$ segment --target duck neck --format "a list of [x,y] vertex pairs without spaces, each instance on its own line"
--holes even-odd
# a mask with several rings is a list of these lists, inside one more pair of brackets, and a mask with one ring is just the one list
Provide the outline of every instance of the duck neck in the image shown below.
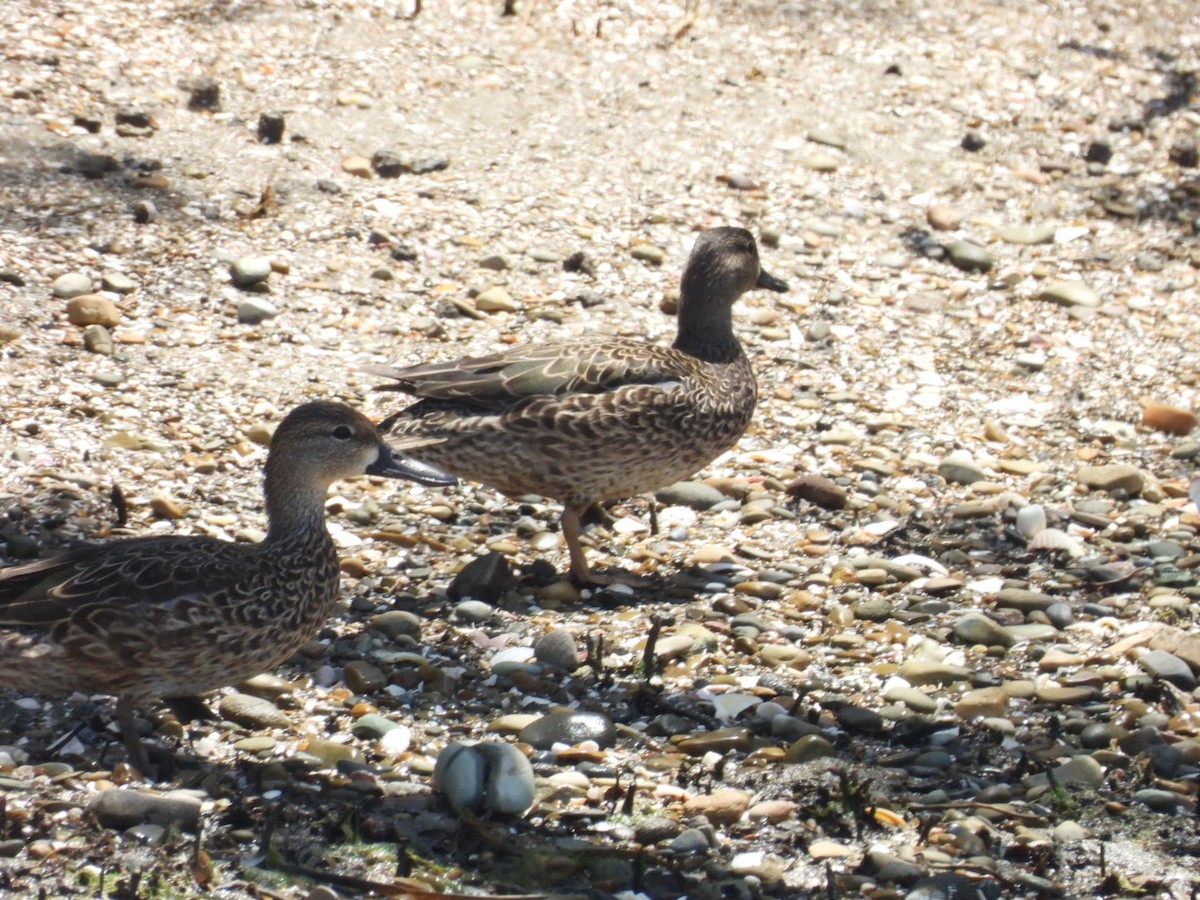
[[271,544],[325,542],[330,541],[324,520],[324,503],[327,485],[315,485],[294,477],[296,472],[278,473],[284,477],[272,478],[272,460],[268,460],[264,491],[265,507],[268,520],[268,529],[265,541]]
[[689,301],[685,285],[678,318],[678,332],[672,347],[706,362],[719,363],[730,363],[743,356],[743,350],[733,331],[732,324],[732,308],[730,304],[710,302],[698,309],[696,301]]

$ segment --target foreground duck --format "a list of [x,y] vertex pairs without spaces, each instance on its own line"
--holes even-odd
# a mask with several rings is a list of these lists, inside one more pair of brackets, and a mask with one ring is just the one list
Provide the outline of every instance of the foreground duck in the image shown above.
[[682,276],[677,338],[671,348],[626,338],[578,338],[561,342],[518,347],[488,356],[404,368],[370,367],[366,370],[396,380],[380,389],[402,391],[422,399],[380,423],[395,447],[462,478],[493,486],[509,495],[540,494],[564,503],[561,526],[570,557],[570,577],[578,583],[602,584],[632,580],[626,575],[599,575],[590,570],[580,542],[582,515],[592,503],[648,492],[689,476],[735,444],[751,420],[757,396],[754,373],[732,329],[732,307],[740,295],[756,287],[782,292],[788,284],[762,270],[754,238],[745,228],[721,227],[700,234]]
[[338,594],[340,566],[324,521],[324,497],[333,481],[363,474],[405,478],[428,484],[451,484],[454,479],[428,466],[394,455],[375,426],[359,413],[339,403],[315,402],[296,407],[280,424],[271,441],[263,482],[269,531],[261,544],[233,543],[203,536],[164,536],[128,539],[93,545],[50,559],[0,571],[0,686],[38,695],[65,695],[76,691],[116,695],[118,718],[131,759],[146,772],[146,757],[135,727],[134,708],[161,698],[192,696],[256,675],[278,664],[314,635],[332,610]]

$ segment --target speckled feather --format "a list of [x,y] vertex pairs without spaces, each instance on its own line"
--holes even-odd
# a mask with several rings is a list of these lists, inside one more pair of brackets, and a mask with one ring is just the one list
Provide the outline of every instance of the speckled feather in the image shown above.
[[[315,633],[331,611],[338,595],[339,569],[335,547],[324,525],[324,496],[332,481],[365,473],[443,484],[453,480],[443,473],[393,455],[376,427],[358,412],[339,404],[316,402],[295,408],[276,430],[266,464],[264,487],[269,524],[267,537],[259,544],[231,543],[203,536],[163,536],[128,539],[88,546],[60,556],[0,571],[0,686],[47,696],[79,692],[116,694],[127,708],[160,697],[193,696],[262,672],[289,656]],[[125,733],[133,751],[137,736]]]
[[588,574],[569,522],[592,502],[643,493],[689,476],[736,443],[751,419],[757,396],[754,373],[732,331],[731,309],[738,296],[755,287],[786,291],[787,285],[761,270],[753,236],[741,228],[715,228],[700,235],[682,278],[678,336],[672,348],[624,338],[580,339],[522,347],[486,356],[400,368],[370,366],[367,370],[394,380],[379,389],[405,392],[421,399],[380,423],[392,445],[463,478],[490,485],[510,494],[537,493],[564,502],[564,529],[572,555],[572,573],[582,581]]

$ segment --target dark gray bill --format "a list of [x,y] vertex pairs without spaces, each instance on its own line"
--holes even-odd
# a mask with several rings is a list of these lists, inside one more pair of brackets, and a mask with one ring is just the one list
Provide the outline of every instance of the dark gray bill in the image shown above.
[[755,286],[777,292],[785,292],[789,290],[789,285],[784,281],[772,275],[766,271],[760,269],[759,277]]
[[386,445],[381,445],[379,458],[367,468],[366,473],[370,475],[405,479],[429,486],[445,486],[457,484],[456,478],[440,469],[394,452]]

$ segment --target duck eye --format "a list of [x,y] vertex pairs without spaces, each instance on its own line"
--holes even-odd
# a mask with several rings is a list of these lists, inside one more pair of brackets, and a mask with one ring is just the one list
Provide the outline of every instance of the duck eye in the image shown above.
[[346,440],[352,437],[352,431],[350,427],[345,425],[339,425],[333,430],[333,436],[341,440]]

